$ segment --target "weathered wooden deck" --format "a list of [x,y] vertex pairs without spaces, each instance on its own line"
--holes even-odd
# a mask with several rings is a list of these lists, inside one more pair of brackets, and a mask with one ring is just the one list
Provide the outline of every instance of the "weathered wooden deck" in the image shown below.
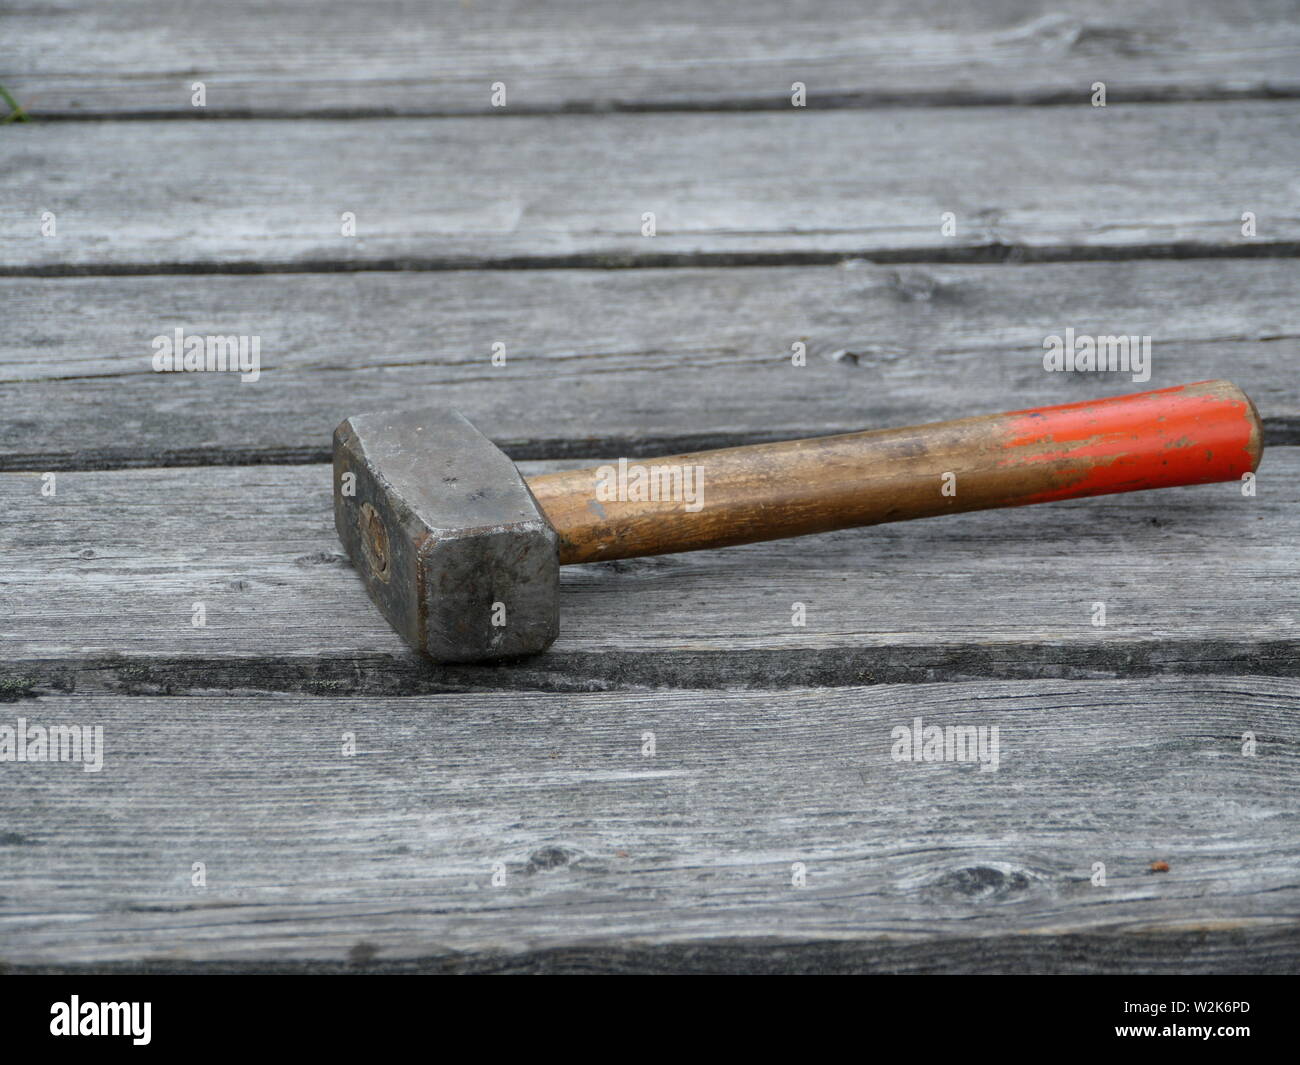
[[[1294,971],[1300,964],[1300,145],[1300,8],[1295,4],[936,3],[515,2],[196,4],[69,2],[6,13],[0,81],[33,118],[0,127],[0,723],[103,725],[105,766],[0,763],[0,965],[26,969],[1162,971]],[[573,462],[905,424],[1209,379],[1230,377],[1257,400],[1268,444],[1254,499],[1229,484],[1067,503],[565,570],[561,638],[550,653],[517,665],[436,668],[415,659],[373,609],[333,534],[327,456],[333,425],[361,409],[434,402],[459,406],[531,472]],[[1153,336],[1152,378],[1043,372],[1042,340],[1066,329]],[[1000,727],[1001,767],[894,763],[890,730],[915,719]],[[151,337],[186,331],[261,336],[262,377],[153,373]],[[808,108],[789,106],[793,81],[807,83]]]

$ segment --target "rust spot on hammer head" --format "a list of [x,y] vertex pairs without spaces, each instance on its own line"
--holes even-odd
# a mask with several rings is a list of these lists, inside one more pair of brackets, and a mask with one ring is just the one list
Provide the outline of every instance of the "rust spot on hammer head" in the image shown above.
[[368,501],[361,505],[359,513],[361,543],[366,561],[374,575],[386,584],[390,577],[390,570],[387,534],[382,520],[374,508]]

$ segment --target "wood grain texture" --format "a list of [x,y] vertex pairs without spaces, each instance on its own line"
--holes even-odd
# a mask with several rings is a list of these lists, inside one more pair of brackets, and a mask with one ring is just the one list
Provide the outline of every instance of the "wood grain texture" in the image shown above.
[[[623,265],[815,262],[854,256],[913,259],[1061,258],[1205,254],[1294,254],[1300,246],[1300,217],[1296,217],[1296,105],[1289,101],[1246,101],[1153,107],[947,108],[889,111],[457,118],[357,121],[133,122],[128,152],[115,123],[12,125],[6,128],[6,195],[0,218],[3,273],[333,270],[541,265]],[[41,236],[40,217],[47,210],[61,219],[54,237]],[[1257,215],[1257,237],[1241,236],[1241,217],[1248,210]],[[356,214],[356,236],[340,236],[343,212]],[[941,233],[943,212],[956,215],[955,235]],[[646,212],[655,214],[656,236],[641,235]]]
[[[1253,499],[1224,483],[566,569],[560,640],[548,655],[489,666],[433,667],[410,652],[372,607],[333,533],[329,473],[325,460],[332,426],[359,410],[440,402],[460,407],[534,474],[592,461],[895,426],[1231,377],[1260,404],[1268,445],[1300,443],[1296,101],[1300,34],[1296,2],[991,0],[968,9],[935,0],[555,3],[300,0],[34,2],[6,13],[0,79],[38,121],[0,127],[0,471],[0,552],[0,723],[103,725],[105,768],[0,762],[0,971],[576,972],[587,971],[1295,972],[1300,969],[1300,510],[1300,448],[1270,446]],[[263,378],[152,373],[150,339],[173,330],[262,337]],[[1153,337],[1152,379],[1042,371],[1043,337],[1064,331]],[[915,720],[1000,729],[999,769],[892,761],[892,730]],[[790,108],[791,82],[808,84],[808,109]],[[1106,81],[1110,107],[1089,106],[1092,82]],[[206,82],[209,107],[190,107],[191,82]]]
[[[8,85],[36,116],[399,114],[486,113],[493,82],[507,84],[509,111],[789,107],[792,81],[807,83],[809,107],[977,101],[1019,103],[1086,99],[1093,81],[1104,80],[1115,101],[1296,93],[1300,32],[1291,0],[1189,4],[1163,0],[1101,5],[1080,0],[996,0],[968,6],[925,0],[862,5],[842,0],[751,0],[740,9],[725,0],[599,3],[553,0],[541,8],[524,0],[443,0],[439,2],[300,0],[163,3],[159,0],[129,0],[108,5],[78,0],[58,5],[25,4],[6,14]],[[190,86],[198,79],[207,84],[207,108],[192,108]]]
[[[1138,676],[1175,672],[1296,674],[1300,668],[1297,504],[1300,500],[1300,450],[1266,451],[1255,498],[1244,498],[1236,485],[1208,485],[963,515],[714,551],[569,567],[561,577],[561,636],[550,652],[515,665],[434,667],[413,656],[370,603],[334,534],[328,466],[144,470],[58,474],[56,497],[41,497],[38,474],[0,474],[0,499],[9,547],[0,583],[3,687],[11,693],[100,690],[167,693],[219,688],[395,693],[501,688],[563,689],[832,685],[993,677]],[[204,603],[206,627],[192,626],[194,603]],[[1092,624],[1096,602],[1106,603],[1106,626]],[[805,604],[806,625],[792,625],[794,603]],[[549,467],[524,463],[529,476]]]
[[[1300,682],[1267,677],[1146,679],[1142,681],[995,683],[783,691],[563,694],[488,693],[400,699],[259,696],[192,698],[50,697],[8,704],[5,723],[103,725],[105,760],[98,774],[71,763],[6,763],[0,773],[0,904],[7,966],[286,967],[529,970],[636,967],[966,971],[1294,971],[1300,963],[1300,763],[1295,738]],[[923,723],[998,728],[999,767],[893,761],[893,729]],[[191,886],[193,862],[205,863],[206,888]],[[806,865],[806,887],[792,887],[793,863]],[[1105,863],[1106,886],[1092,884],[1095,862]],[[355,737],[356,756],[341,755],[345,732]],[[1245,732],[1257,740],[1254,758],[1241,753]],[[655,755],[642,755],[645,732],[654,732]],[[497,862],[506,883],[491,886]]]
[[[516,458],[647,455],[949,419],[1019,407],[1046,405],[1227,376],[1244,388],[1261,409],[1268,444],[1300,443],[1300,383],[1288,367],[1300,360],[1300,317],[1293,260],[879,266],[859,261],[836,267],[598,271],[534,271],[0,279],[7,328],[0,331],[0,469],[36,469],[328,461],[330,432],[343,418],[368,410],[428,404],[455,405]],[[160,374],[152,371],[150,339],[179,327],[196,334],[247,334],[261,336],[261,378],[245,385],[229,374]],[[1043,340],[1069,327],[1083,334],[1152,336],[1151,380],[1134,382],[1132,374],[1044,372]],[[491,365],[492,344],[505,344],[506,365]],[[806,366],[791,364],[795,343],[807,345]]]

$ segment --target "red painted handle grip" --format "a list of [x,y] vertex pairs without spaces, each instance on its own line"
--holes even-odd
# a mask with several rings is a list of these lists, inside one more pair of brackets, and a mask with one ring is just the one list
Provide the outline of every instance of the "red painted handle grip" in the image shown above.
[[1227,381],[1210,381],[1106,399],[1010,413],[1004,465],[1012,467],[1049,463],[1059,484],[1019,501],[1030,503],[1103,494],[1234,480],[1257,468],[1262,452],[1261,423],[1253,402],[1239,388]]

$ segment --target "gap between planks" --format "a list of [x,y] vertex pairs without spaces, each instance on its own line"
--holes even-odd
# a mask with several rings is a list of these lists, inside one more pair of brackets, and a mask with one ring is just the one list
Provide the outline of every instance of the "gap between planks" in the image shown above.
[[969,265],[1123,262],[1149,260],[1237,260],[1300,258],[1300,242],[1289,240],[1257,240],[1247,245],[1189,241],[1106,246],[1058,245],[1026,245],[995,241],[950,248],[921,247],[884,250],[869,248],[829,252],[693,252],[677,254],[591,254],[488,257],[413,257],[367,260],[311,259],[245,261],[241,260],[79,264],[55,263],[34,266],[0,265],[0,278],[140,277],[386,273],[436,273],[471,270],[488,271],[587,270],[591,271],[836,266],[852,262],[876,265],[902,264]]

